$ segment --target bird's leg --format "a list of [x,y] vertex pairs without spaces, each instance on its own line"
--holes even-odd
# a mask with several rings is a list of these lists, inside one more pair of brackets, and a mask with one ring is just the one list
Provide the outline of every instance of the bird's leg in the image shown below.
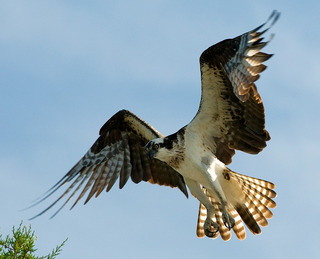
[[207,217],[204,224],[204,231],[206,236],[209,237],[214,237],[219,230],[219,225],[210,218],[207,215]]
[[[233,217],[227,212],[226,208],[227,204],[226,200],[220,187],[220,185],[216,184],[216,182],[215,181],[213,185],[214,187],[214,194],[210,191],[209,190],[210,195],[214,197],[218,197],[222,208],[222,219],[224,223],[225,226],[230,230],[234,227],[235,223],[235,221]],[[219,188],[221,191],[222,192],[219,192]]]
[[218,159],[204,156],[202,160],[203,169],[207,172],[208,176],[208,180],[204,185],[206,189],[209,193],[211,197],[212,197],[218,202],[219,210],[221,210],[222,216],[222,220],[225,226],[230,230],[235,225],[235,221],[232,217],[227,211],[227,200],[223,189],[219,181],[219,176],[226,174],[230,178],[228,174],[229,169],[226,168],[224,164],[219,161]]
[[214,221],[212,219],[214,215],[214,208],[209,199],[204,192],[200,184],[197,182],[193,180],[188,178],[184,178],[186,183],[190,190],[193,196],[194,196],[206,207],[207,211],[207,217],[204,224],[204,231],[206,236],[211,237],[215,236],[215,235],[219,230],[219,225]]
[[223,209],[222,214],[222,219],[224,223],[225,226],[230,230],[234,227],[235,223],[235,221],[233,217],[227,212],[225,207],[227,206],[223,205],[222,206]]

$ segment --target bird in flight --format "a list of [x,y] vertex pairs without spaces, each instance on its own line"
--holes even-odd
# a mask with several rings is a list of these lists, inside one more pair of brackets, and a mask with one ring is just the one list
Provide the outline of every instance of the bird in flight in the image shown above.
[[87,193],[86,204],[93,196],[98,197],[103,190],[109,191],[118,179],[120,189],[124,187],[130,177],[135,184],[143,181],[178,188],[188,197],[187,186],[193,196],[200,201],[197,229],[197,236],[215,238],[220,235],[223,240],[230,240],[232,229],[239,240],[246,238],[244,223],[253,234],[261,233],[260,226],[268,226],[268,221],[273,215],[269,208],[276,208],[275,200],[276,194],[273,183],[237,173],[227,167],[231,162],[236,149],[251,154],[257,154],[266,147],[266,141],[271,139],[265,127],[264,106],[255,84],[260,74],[266,67],[263,63],[272,56],[260,51],[272,40],[265,41],[262,37],[279,18],[280,12],[274,11],[266,22],[260,26],[235,38],[224,40],[206,49],[200,56],[201,84],[201,102],[197,113],[190,123],[171,135],[165,136],[130,111],[122,110],[113,115],[101,128],[97,139],[89,150],[61,180],[50,189],[41,202],[61,188],[68,185],[55,202],[33,218],[38,217],[55,205],[65,197],[66,199],[54,216],[65,206],[76,193],[80,192],[71,208]]

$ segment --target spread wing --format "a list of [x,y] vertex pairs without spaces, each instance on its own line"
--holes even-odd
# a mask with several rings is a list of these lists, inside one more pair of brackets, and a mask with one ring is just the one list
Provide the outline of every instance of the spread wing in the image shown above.
[[162,137],[162,135],[145,122],[130,112],[122,109],[106,122],[100,131],[100,136],[89,150],[71,170],[55,185],[49,190],[49,194],[39,201],[38,203],[50,196],[64,185],[70,183],[70,185],[59,197],[54,203],[33,218],[41,215],[66,196],[72,191],[72,192],[54,216],[61,210],[80,189],[83,189],[71,208],[76,205],[81,198],[89,191],[89,193],[85,201],[86,204],[95,194],[96,198],[105,188],[108,192],[119,178],[119,187],[122,188],[126,183],[130,177],[134,183],[145,181],[155,184],[177,187],[188,197],[187,190],[182,176],[162,161],[155,159],[150,160],[144,149],[147,142],[155,138]]
[[[233,39],[228,39],[210,47],[201,54],[200,61],[202,92],[200,107],[197,114],[188,127],[202,135],[204,142],[220,160],[226,164],[231,163],[232,157],[235,153],[235,149],[254,154],[258,153],[266,146],[266,142],[271,138],[265,128],[265,122],[264,107],[260,96],[255,85],[255,81],[259,78],[259,74],[267,67],[262,63],[269,59],[272,55],[261,52],[260,50],[267,45],[269,41],[263,41],[262,35],[275,23],[279,16],[278,12],[274,11],[267,22],[255,29]],[[259,31],[269,24],[268,28],[261,31]]]

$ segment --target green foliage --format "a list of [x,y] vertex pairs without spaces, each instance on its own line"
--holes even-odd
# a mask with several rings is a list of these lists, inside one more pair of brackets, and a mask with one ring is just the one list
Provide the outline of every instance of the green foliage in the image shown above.
[[4,240],[0,233],[0,259],[8,258],[9,259],[43,259],[47,258],[48,259],[52,259],[59,255],[62,247],[66,243],[67,239],[61,244],[54,249],[53,249],[51,253],[45,256],[38,257],[34,254],[37,249],[35,249],[35,242],[37,238],[34,233],[31,229],[31,224],[28,229],[26,226],[22,226],[23,222],[21,222],[18,228],[13,227],[12,234],[13,232],[12,238],[8,235]]

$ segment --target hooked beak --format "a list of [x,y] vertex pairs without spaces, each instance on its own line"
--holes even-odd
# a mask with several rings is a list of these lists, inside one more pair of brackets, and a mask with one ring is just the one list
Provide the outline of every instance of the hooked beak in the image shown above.
[[154,158],[156,152],[152,150],[149,150],[148,153],[149,158],[152,159]]
[[155,155],[156,152],[153,150],[149,148],[148,143],[144,148],[147,153],[148,157],[151,159],[153,159]]

